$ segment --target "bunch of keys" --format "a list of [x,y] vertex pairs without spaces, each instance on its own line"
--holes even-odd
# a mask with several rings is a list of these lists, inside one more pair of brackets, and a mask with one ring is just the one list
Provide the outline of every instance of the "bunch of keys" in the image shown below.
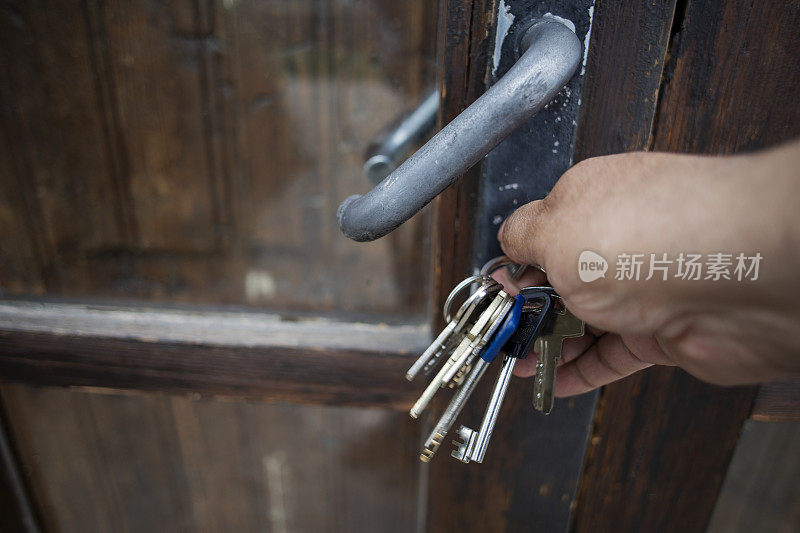
[[[499,268],[507,267],[512,279],[517,279],[526,268],[502,256],[486,262],[479,275],[468,277],[456,286],[446,300],[443,311],[447,325],[409,370],[406,376],[411,381],[420,371],[429,376],[444,361],[427,387],[410,411],[412,418],[418,418],[441,387],[457,388],[455,394],[425,443],[420,459],[426,463],[433,457],[489,366],[496,358],[501,360],[499,373],[478,432],[463,425],[457,431],[459,440],[452,442],[457,447],[450,455],[463,462],[482,462],[517,359],[526,358],[533,347],[538,355],[533,395],[534,408],[548,415],[553,406],[556,369],[564,338],[583,336],[585,324],[570,313],[551,286],[524,287],[516,297],[509,295],[490,274]],[[451,317],[451,307],[458,294],[468,288],[478,286]]]

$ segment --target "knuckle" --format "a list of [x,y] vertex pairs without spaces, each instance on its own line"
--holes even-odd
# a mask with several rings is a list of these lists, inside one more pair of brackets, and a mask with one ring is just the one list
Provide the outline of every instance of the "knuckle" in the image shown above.
[[503,234],[503,249],[510,257],[527,262],[535,262],[540,256],[539,246],[542,240],[539,236],[546,232],[549,209],[549,204],[545,199],[524,205],[516,210],[508,219]]

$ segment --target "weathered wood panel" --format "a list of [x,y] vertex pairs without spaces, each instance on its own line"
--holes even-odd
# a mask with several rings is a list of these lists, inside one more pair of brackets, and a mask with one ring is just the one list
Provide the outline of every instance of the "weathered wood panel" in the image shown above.
[[[439,34],[440,93],[442,97],[439,118],[440,127],[450,122],[485,91],[487,67],[487,54],[491,44],[489,39],[496,8],[496,1],[448,0],[441,3],[441,16]],[[433,261],[434,272],[432,304],[435,328],[439,329],[445,325],[439,312],[452,288],[472,272],[474,229],[480,168],[478,164],[433,201],[434,212]]]
[[114,2],[88,4],[89,18],[93,23],[92,34],[105,75],[101,80],[109,97],[110,129],[116,134],[122,156],[120,173],[131,202],[129,208],[135,221],[134,233],[135,249],[150,250],[210,252],[214,246],[214,226],[218,195],[210,185],[213,169],[207,162],[212,153],[206,117],[214,115],[202,78],[208,66],[203,38],[209,35],[198,13],[192,28],[185,32],[172,21],[172,10],[200,8],[189,0],[182,0],[170,8],[170,4]]
[[791,421],[800,422],[800,379],[767,384],[760,386],[750,416],[753,420],[762,421]]
[[115,308],[96,305],[57,304],[39,302],[3,302],[0,306],[0,381],[53,385],[182,392],[315,403],[390,406],[407,409],[421,390],[408,384],[403,377],[412,355],[423,351],[428,340],[427,327],[339,323],[326,320],[296,321],[262,313],[171,310],[147,308]]
[[[702,383],[678,370],[658,367],[606,387],[601,397],[574,524],[575,531],[622,530],[660,530],[705,531],[741,428],[753,405],[756,388],[717,388]],[[691,2],[682,5],[672,26],[669,60],[664,70],[650,148],[656,150],[715,154],[736,152],[767,146],[800,134],[799,106],[790,88],[797,83],[800,39],[796,29],[800,20],[800,3],[771,1],[754,3],[732,2]],[[611,84],[620,73],[610,59],[600,66]],[[609,149],[644,149],[641,145],[622,145],[612,139]],[[634,130],[634,138],[640,143],[644,136]],[[628,32],[639,32],[634,25]]]
[[655,150],[713,154],[736,153],[769,147],[800,135],[800,110],[795,91],[800,75],[797,66],[800,61],[800,4],[797,0],[748,2],[730,0],[726,2],[689,2],[681,28],[677,28],[671,47],[671,62],[666,72],[651,146]]
[[708,528],[706,533],[739,533],[760,532],[793,533],[800,523],[800,484],[796,483],[800,475],[800,454],[796,453],[800,446],[800,423],[747,421],[744,427]]
[[0,76],[0,107],[3,113],[0,196],[0,284],[6,292],[89,297],[112,297],[223,304],[248,304],[314,312],[350,311],[415,317],[425,314],[429,281],[429,217],[423,214],[391,237],[370,245],[350,242],[339,233],[335,213],[341,199],[371,186],[361,173],[364,149],[384,125],[415,104],[434,83],[437,5],[420,0],[398,3],[385,0],[362,2],[279,2],[188,0],[177,2],[109,2],[61,0],[41,9],[33,2],[6,2],[0,15],[3,72]]
[[621,2],[598,0],[595,5],[578,128],[576,138],[574,158],[576,162],[591,157],[644,149],[649,146],[651,133],[675,8],[676,0],[661,0],[654,2]]
[[23,462],[42,510],[45,529],[64,532],[121,531],[409,531],[415,528],[418,479],[416,429],[406,415],[386,410],[219,401],[184,396],[100,394],[6,384],[1,388],[15,434],[26,453]]
[[74,2],[57,1],[44,10],[32,2],[5,2],[0,15],[0,89],[3,141],[0,184],[4,201],[1,250],[4,260],[4,277],[0,282],[7,291],[39,293],[43,291],[56,292],[67,285],[81,292],[90,284],[85,255],[87,249],[120,245],[121,235],[120,221],[117,217],[117,199],[106,153],[102,121],[94,95],[96,73],[90,60],[91,52],[86,22],[79,5]]
[[[486,83],[487,55],[490,48],[491,22],[496,11],[496,2],[492,0],[445,0],[441,5],[439,60],[441,72],[440,85],[441,105],[439,115],[439,126],[447,124],[484,92]],[[444,325],[441,310],[446,297],[455,285],[472,273],[474,229],[480,171],[478,165],[469,171],[433,201],[434,212],[433,263],[432,325],[438,332]],[[472,487],[485,486],[467,467],[448,457],[449,439],[442,446],[433,464],[421,466],[429,473],[426,529],[433,532],[446,531],[465,527],[474,516],[468,511],[473,506],[464,506],[464,493]],[[419,428],[422,443],[435,421],[431,411],[440,413],[445,405],[442,398],[437,398]],[[496,512],[475,524],[478,528],[497,519]]]
[[0,403],[0,530],[10,533],[38,533],[41,529],[38,512],[31,497],[31,493],[19,459],[20,455],[10,432],[4,406]]

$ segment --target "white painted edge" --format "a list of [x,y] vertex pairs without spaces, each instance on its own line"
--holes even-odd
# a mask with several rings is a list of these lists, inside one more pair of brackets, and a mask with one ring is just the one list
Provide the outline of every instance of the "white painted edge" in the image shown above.
[[511,11],[510,6],[506,5],[505,0],[501,0],[498,7],[497,22],[497,26],[493,54],[493,63],[492,76],[495,76],[499,65],[502,53],[502,47],[515,18],[514,14]]
[[74,336],[99,337],[129,339],[147,342],[167,342],[248,347],[273,347],[329,349],[347,349],[371,351],[403,351],[414,352],[424,350],[429,342],[430,328],[426,325],[396,325],[343,322],[320,318],[303,320],[283,320],[277,315],[255,312],[212,312],[149,308],[120,308],[64,303],[45,303],[22,301],[0,301],[0,330],[51,333]]

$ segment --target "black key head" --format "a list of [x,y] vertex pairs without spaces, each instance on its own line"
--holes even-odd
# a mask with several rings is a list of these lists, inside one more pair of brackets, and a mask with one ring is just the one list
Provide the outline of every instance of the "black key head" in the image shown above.
[[519,293],[526,299],[518,327],[501,350],[508,355],[520,359],[526,358],[532,347],[534,342],[547,322],[552,319],[554,299],[557,295],[552,288],[538,288],[525,288]]

